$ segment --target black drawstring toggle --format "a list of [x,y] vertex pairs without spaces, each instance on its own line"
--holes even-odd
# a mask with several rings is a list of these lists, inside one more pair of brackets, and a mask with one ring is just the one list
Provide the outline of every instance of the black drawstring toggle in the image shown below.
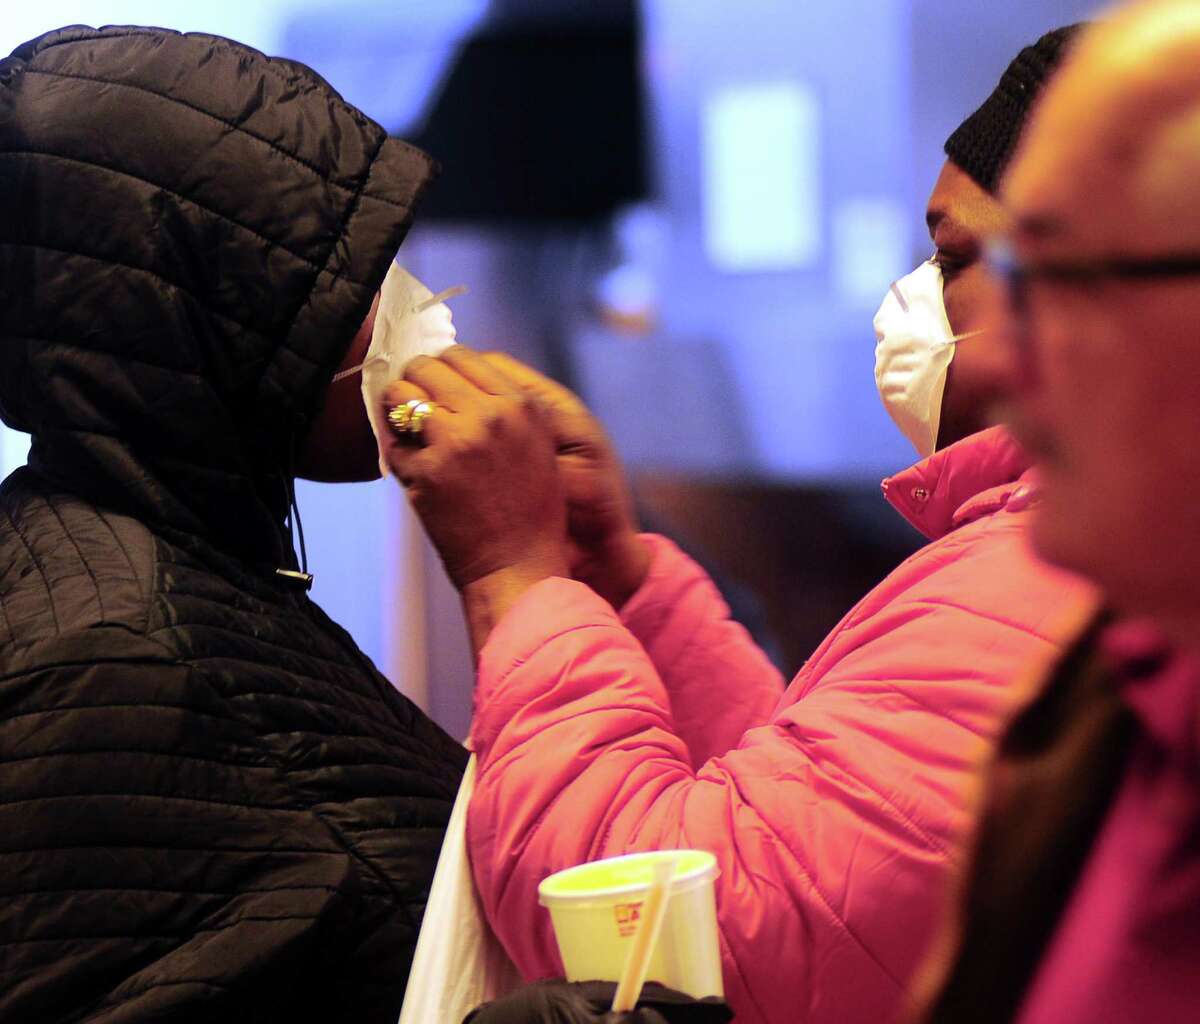
[[286,582],[307,592],[311,589],[314,580],[314,576],[308,572],[289,570],[279,568],[275,570],[275,574]]

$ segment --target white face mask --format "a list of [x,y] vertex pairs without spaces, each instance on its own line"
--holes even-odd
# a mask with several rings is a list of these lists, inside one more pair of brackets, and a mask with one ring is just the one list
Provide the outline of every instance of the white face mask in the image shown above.
[[466,286],[451,287],[436,295],[406,270],[393,262],[383,282],[370,345],[362,363],[333,375],[334,382],[361,371],[363,398],[370,423],[380,449],[380,470],[385,477],[389,472],[382,451],[381,437],[387,429],[382,408],[384,388],[391,382],[401,377],[409,362],[418,355],[438,356],[455,343],[456,333],[450,309],[444,304],[444,300],[466,292]]
[[955,351],[955,342],[981,332],[954,336],[947,318],[943,298],[942,271],[933,261],[927,261],[892,285],[873,320],[877,339],[875,376],[878,389],[888,413],[922,458],[929,457],[936,448],[943,396],[949,367]]

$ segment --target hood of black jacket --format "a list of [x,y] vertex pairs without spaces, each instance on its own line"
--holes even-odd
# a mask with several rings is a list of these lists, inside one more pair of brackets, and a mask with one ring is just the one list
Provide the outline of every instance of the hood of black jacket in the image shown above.
[[187,546],[208,545],[251,562],[280,565],[292,559],[284,526],[292,447],[305,433],[411,222],[412,207],[433,174],[432,161],[354,109],[312,70],[221,38],[159,29],[71,27],[25,43],[0,65],[0,417],[34,436],[30,466],[63,488],[131,515]]

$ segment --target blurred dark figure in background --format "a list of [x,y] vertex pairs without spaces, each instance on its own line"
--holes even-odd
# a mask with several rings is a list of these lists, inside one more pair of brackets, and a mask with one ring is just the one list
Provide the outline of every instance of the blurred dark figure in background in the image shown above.
[[1012,215],[1011,248],[997,251],[996,265],[1009,284],[1008,364],[998,383],[1012,400],[1014,426],[1042,468],[1032,536],[1043,555],[1100,583],[1111,607],[1053,673],[1048,686],[1001,741],[954,945],[957,957],[927,1020],[940,1024],[1176,1022],[1200,1020],[1200,486],[1200,7],[1188,2],[1130,4],[1088,33],[1038,111],[1003,192]]
[[1056,656],[1092,605],[1091,588],[1036,561],[1028,550],[1030,462],[1002,428],[987,426],[990,378],[972,371],[1002,346],[979,330],[988,295],[979,261],[982,238],[1005,222],[992,191],[1033,101],[1072,33],[1063,29],[1020,53],[989,100],[947,142],[950,159],[928,205],[937,257],[892,288],[878,316],[877,378],[886,405],[924,458],[886,484],[889,501],[933,540],[861,601],[823,643],[787,690],[701,571],[666,540],[636,535],[618,465],[595,421],[571,394],[510,359],[453,348],[439,359],[416,360],[388,398],[398,404],[432,398],[437,408],[421,420],[424,447],[413,445],[404,417],[387,453],[462,594],[480,659],[472,738],[480,772],[467,826],[472,866],[489,920],[527,978],[562,972],[537,885],[548,873],[588,859],[656,848],[699,847],[718,857],[717,899],[726,995],[740,1022],[882,1024],[911,1007],[910,980],[933,932],[970,817],[971,793],[981,758],[1025,692],[1019,683],[1031,664]]
[[286,525],[294,473],[325,480],[377,476],[377,451],[355,379],[329,387],[332,374],[360,362],[371,335],[373,301],[406,233],[431,162],[350,107],[310,70],[222,39],[153,29],[73,27],[32,40],[0,63],[0,281],[0,416],[34,436],[30,462],[0,487],[0,942],[0,1020],[15,1022],[393,1022],[464,756],[462,749],[391,687],[345,633],[308,599]]

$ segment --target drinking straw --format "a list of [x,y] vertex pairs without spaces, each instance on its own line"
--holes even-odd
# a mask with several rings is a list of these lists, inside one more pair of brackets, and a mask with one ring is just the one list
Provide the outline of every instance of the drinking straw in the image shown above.
[[652,881],[642,906],[641,923],[630,947],[610,1010],[616,1014],[634,1010],[645,982],[651,958],[661,931],[669,898],[671,882],[676,868],[676,858],[666,857],[654,863]]

